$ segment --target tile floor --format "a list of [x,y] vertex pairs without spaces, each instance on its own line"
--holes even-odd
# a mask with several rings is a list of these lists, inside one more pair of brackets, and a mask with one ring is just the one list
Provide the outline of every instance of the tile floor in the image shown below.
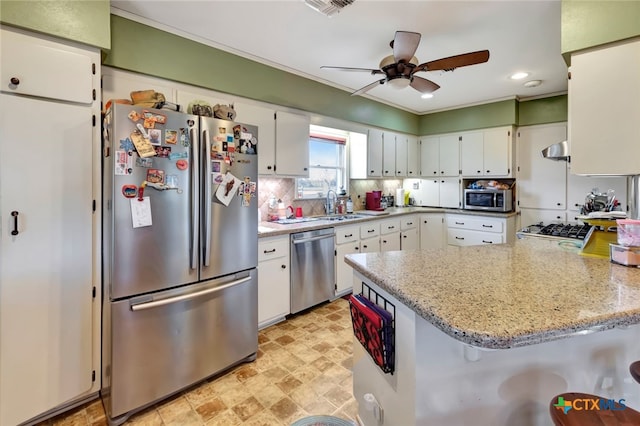
[[[296,420],[309,415],[331,415],[354,421],[357,411],[357,404],[352,395],[352,332],[348,301],[344,299],[337,299],[260,331],[258,356],[255,362],[241,365],[221,376],[212,379],[131,417],[125,424],[138,425],[165,425],[188,426],[192,425],[231,426],[288,426]],[[61,425],[86,426],[107,425],[101,401],[97,400],[55,418],[42,422],[39,426]]]

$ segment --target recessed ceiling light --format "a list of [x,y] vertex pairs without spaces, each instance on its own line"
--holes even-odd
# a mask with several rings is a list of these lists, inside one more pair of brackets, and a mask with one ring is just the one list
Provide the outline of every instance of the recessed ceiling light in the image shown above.
[[525,78],[529,75],[529,73],[523,72],[518,72],[513,74],[509,77],[512,79],[517,80]]
[[524,86],[530,88],[539,86],[543,83],[542,82],[541,80],[531,80],[524,83]]
[[421,98],[426,99],[434,98],[432,97],[435,96],[431,93],[426,93],[421,95]]

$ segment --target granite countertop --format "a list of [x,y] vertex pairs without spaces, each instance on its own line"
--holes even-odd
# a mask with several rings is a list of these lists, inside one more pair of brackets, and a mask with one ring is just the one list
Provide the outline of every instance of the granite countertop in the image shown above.
[[501,213],[455,209],[448,209],[429,207],[419,207],[412,206],[408,207],[396,207],[388,208],[381,212],[354,211],[354,214],[364,216],[358,218],[346,220],[319,220],[290,224],[280,224],[272,222],[259,222],[258,233],[259,238],[264,237],[269,237],[330,227],[357,224],[369,221],[411,214],[422,213],[450,213],[469,215],[506,218],[517,215],[515,212],[505,213]]
[[475,246],[461,247],[449,246],[441,250],[397,251],[390,252],[346,255],[345,262],[445,333],[464,343],[483,348],[504,349],[529,345],[585,333],[640,323],[640,269],[613,264],[606,258],[585,257],[579,254],[577,248],[551,240],[526,238],[509,245]]

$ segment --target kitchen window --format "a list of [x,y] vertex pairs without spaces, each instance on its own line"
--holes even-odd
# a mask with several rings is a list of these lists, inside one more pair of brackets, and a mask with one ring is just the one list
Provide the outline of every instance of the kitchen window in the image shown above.
[[309,150],[309,178],[296,178],[296,189],[297,199],[309,199],[326,197],[328,191],[333,190],[339,195],[343,190],[348,192],[347,147],[349,132],[313,125],[310,127]]

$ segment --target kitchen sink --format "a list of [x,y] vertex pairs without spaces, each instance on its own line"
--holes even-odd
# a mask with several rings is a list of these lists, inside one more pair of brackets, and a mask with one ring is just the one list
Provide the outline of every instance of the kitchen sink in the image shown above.
[[356,214],[338,214],[334,215],[317,216],[298,218],[281,219],[273,222],[279,224],[294,224],[315,221],[321,220],[336,221],[340,221],[364,218],[370,217],[371,216]]
[[306,222],[321,220],[317,217],[305,217],[303,218],[299,218],[281,219],[274,221],[274,223],[283,224],[294,224]]

